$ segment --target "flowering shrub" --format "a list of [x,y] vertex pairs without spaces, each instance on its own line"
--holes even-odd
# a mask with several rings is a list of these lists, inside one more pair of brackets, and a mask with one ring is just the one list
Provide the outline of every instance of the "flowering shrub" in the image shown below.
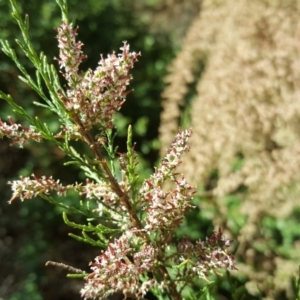
[[[7,41],[1,41],[2,49],[16,64],[23,75],[21,79],[37,92],[44,101],[36,104],[47,108],[58,115],[61,125],[59,132],[52,132],[48,126],[37,117],[32,117],[7,94],[0,92],[0,97],[6,101],[14,108],[15,112],[29,121],[30,128],[16,123],[9,117],[9,124],[0,120],[0,137],[6,136],[21,147],[31,141],[40,142],[48,140],[65,152],[70,159],[69,164],[77,164],[85,173],[87,182],[64,185],[52,177],[34,175],[10,182],[13,192],[10,203],[17,199],[25,200],[40,197],[64,208],[63,218],[67,225],[82,229],[82,237],[74,236],[80,240],[101,248],[100,253],[90,265],[92,272],[88,274],[80,270],[69,268],[85,279],[85,285],[81,291],[83,299],[102,299],[116,292],[120,292],[126,297],[141,299],[150,291],[161,299],[165,296],[175,299],[181,299],[185,288],[192,285],[198,278],[207,280],[209,274],[216,273],[218,269],[235,270],[233,257],[226,252],[231,242],[224,237],[220,229],[205,240],[194,243],[187,237],[178,241],[174,240],[175,231],[182,221],[186,212],[193,208],[191,202],[194,192],[194,187],[188,184],[183,175],[176,173],[176,168],[181,162],[182,155],[190,149],[187,143],[191,133],[190,129],[179,131],[159,167],[155,169],[154,173],[139,186],[136,168],[138,161],[133,147],[131,126],[128,129],[127,152],[117,156],[113,141],[114,121],[115,113],[120,109],[129,91],[127,87],[131,79],[130,72],[141,53],[130,52],[129,46],[125,41],[119,54],[112,53],[105,58],[101,56],[97,69],[84,72],[79,71],[80,65],[85,56],[82,50],[83,43],[76,41],[77,29],[67,20],[67,3],[63,0],[56,0],[63,13],[63,21],[57,32],[59,55],[56,59],[66,83],[61,85],[58,73],[43,54],[37,55],[29,39],[27,17],[23,20],[17,8],[15,0],[10,0],[14,17],[17,21],[23,34],[23,41],[17,42],[37,70],[37,80],[33,79],[23,67]],[[83,196],[94,203],[93,208],[78,206],[69,206],[61,199],[71,191]],[[76,224],[68,220],[68,213],[77,213],[86,216],[89,225]],[[73,146],[74,141],[83,143],[90,149],[90,153],[82,153]],[[42,80],[47,89],[47,94],[42,90]],[[171,183],[169,191],[165,187],[167,182]],[[92,233],[97,238],[93,239],[86,232]]]
[[[184,107],[190,116],[189,120],[194,133],[190,140],[191,150],[186,156],[179,170],[186,174],[186,178],[190,183],[198,186],[202,210],[217,212],[211,213],[213,224],[225,224],[228,235],[239,242],[239,247],[235,255],[238,272],[247,278],[246,288],[250,294],[275,299],[294,299],[291,276],[296,272],[300,263],[299,223],[300,173],[300,138],[299,134],[300,102],[300,70],[299,66],[300,54],[300,10],[299,1],[275,0],[271,1],[259,0],[248,2],[229,0],[205,0],[201,8],[201,12],[193,21],[182,44],[182,48],[173,62],[168,76],[166,80],[168,84],[164,92],[163,111],[161,117],[160,139],[165,147],[171,141]],[[194,173],[185,172],[193,167]]]

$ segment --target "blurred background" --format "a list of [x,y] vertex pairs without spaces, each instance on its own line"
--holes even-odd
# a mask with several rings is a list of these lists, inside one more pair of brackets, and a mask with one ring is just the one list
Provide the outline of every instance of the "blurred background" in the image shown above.
[[[250,2],[231,0],[90,0],[86,1],[68,0],[70,17],[79,28],[79,38],[84,44],[83,50],[88,56],[81,68],[96,68],[101,53],[105,55],[120,48],[126,40],[134,51],[141,51],[142,55],[133,72],[133,89],[116,120],[118,131],[117,143],[121,151],[125,149],[126,131],[129,124],[133,125],[136,148],[140,155],[141,178],[147,177],[167,148],[179,127],[193,126],[192,150],[185,156],[180,171],[199,189],[194,201],[197,208],[189,213],[183,225],[178,231],[178,237],[189,235],[195,240],[209,235],[220,226],[234,242],[231,251],[235,254],[238,270],[219,278],[212,277],[215,283],[212,293],[216,299],[296,299],[292,281],[300,263],[300,208],[300,135],[300,56],[300,0],[255,0]],[[66,159],[61,151],[47,144],[31,144],[22,149],[11,147],[8,140],[2,139],[0,146],[0,299],[7,300],[31,299],[36,300],[70,300],[80,299],[81,280],[67,279],[64,270],[45,266],[45,262],[49,260],[65,263],[88,271],[88,263],[99,253],[99,249],[78,242],[68,237],[69,228],[62,222],[61,210],[40,199],[31,200],[21,203],[17,200],[8,206],[11,192],[7,181],[32,174],[53,176],[67,183],[83,180],[83,174],[75,168],[62,166]],[[29,15],[31,38],[37,51],[43,51],[56,66],[54,57],[58,55],[55,29],[60,23],[60,12],[54,0],[18,0],[22,13]],[[0,51],[0,89],[9,94],[28,111],[44,120],[55,130],[59,125],[58,120],[51,113],[33,105],[38,99],[37,95],[18,79],[19,72],[12,62]],[[34,69],[13,40],[21,37],[17,26],[11,16],[8,0],[1,0],[0,5],[0,38],[8,40],[14,45],[20,60],[33,75]],[[13,113],[3,100],[0,104],[0,119],[5,120]],[[194,290],[199,290],[204,283],[200,281]],[[72,202],[78,199],[65,199]]]

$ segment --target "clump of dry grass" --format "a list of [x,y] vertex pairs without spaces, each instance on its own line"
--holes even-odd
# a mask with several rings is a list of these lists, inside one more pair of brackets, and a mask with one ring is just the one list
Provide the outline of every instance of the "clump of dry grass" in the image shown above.
[[282,255],[271,248],[274,237],[268,235],[268,230],[264,227],[265,218],[283,220],[289,219],[300,202],[300,5],[300,0],[256,0],[252,1],[218,0],[208,0],[203,2],[201,13],[194,21],[187,34],[181,51],[173,62],[167,79],[168,85],[163,95],[164,100],[161,118],[160,138],[163,144],[162,149],[166,148],[180,123],[180,114],[182,107],[190,106],[190,116],[194,133],[191,142],[191,150],[185,159],[183,166],[185,174],[190,174],[190,180],[202,187],[203,205],[214,206],[219,213],[213,217],[216,224],[225,226],[234,235],[234,221],[229,219],[228,197],[234,196],[240,199],[240,214],[248,217],[238,234],[240,244],[237,255],[240,261],[238,269],[252,280],[248,283],[249,291],[254,281],[272,300],[280,290],[290,291],[290,277],[300,263],[300,243],[294,243],[288,254]]

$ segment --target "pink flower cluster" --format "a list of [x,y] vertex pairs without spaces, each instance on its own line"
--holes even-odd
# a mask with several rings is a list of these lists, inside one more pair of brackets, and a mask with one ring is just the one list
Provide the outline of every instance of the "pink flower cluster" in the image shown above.
[[[97,209],[93,210],[101,216],[106,213],[108,213],[113,222],[119,227],[125,230],[129,227],[131,223],[129,217],[128,213],[126,212],[126,208],[120,202],[120,200],[116,193],[112,190],[110,185],[106,182],[102,181],[98,182],[93,182],[87,179],[85,185],[75,185],[74,187],[81,195],[85,195],[87,199],[97,199],[98,205]],[[126,191],[122,181],[118,183],[123,190]]]
[[134,297],[134,299],[144,299],[143,297],[154,285],[158,285],[155,279],[149,279],[141,282],[141,275],[151,270],[155,261],[157,253],[155,249],[149,245],[144,245],[138,252],[130,246],[129,241],[130,237],[126,234],[108,245],[108,249],[100,254],[91,265],[92,273],[87,277],[85,286],[81,291],[81,295],[86,299],[103,299],[113,293],[120,292],[129,297]]
[[[68,190],[76,191],[90,199],[97,199],[100,206],[104,206],[102,210],[98,208],[99,214],[103,212],[108,213],[120,229],[124,230],[121,236],[108,244],[108,248],[99,255],[91,265],[92,273],[87,275],[85,285],[81,292],[82,296],[86,299],[97,298],[102,299],[116,292],[120,292],[127,296],[142,300],[147,291],[153,288],[163,290],[169,287],[164,277],[158,282],[149,275],[153,272],[159,272],[160,276],[168,273],[166,269],[161,270],[161,262],[167,263],[169,267],[174,269],[173,276],[168,279],[176,282],[185,283],[192,280],[196,277],[206,279],[210,273],[214,273],[219,269],[235,270],[234,259],[226,252],[231,242],[225,238],[220,230],[204,241],[193,243],[186,238],[174,245],[172,237],[172,233],[180,224],[187,209],[191,207],[191,200],[195,191],[183,178],[177,179],[176,168],[180,162],[181,155],[188,150],[187,141],[191,134],[190,129],[179,132],[160,166],[149,179],[144,181],[138,196],[138,203],[145,214],[142,220],[143,228],[133,228],[130,221],[130,214],[121,203],[119,198],[112,190],[110,185],[103,182],[94,182],[87,180],[86,184],[77,184],[64,186],[52,178],[38,178],[34,176],[21,179],[12,183],[13,195],[11,201],[18,197],[22,200],[31,198],[41,195],[47,195],[51,192],[55,192],[59,195],[65,195]],[[175,188],[169,192],[163,191],[163,184],[168,180],[175,184]],[[169,250],[175,247],[176,251],[165,256]],[[124,190],[124,181],[119,184]]]
[[[121,292],[127,297],[142,299],[149,290],[156,289],[168,291],[176,299],[180,299],[180,289],[177,285],[178,282],[186,284],[192,282],[195,277],[206,278],[207,274],[219,268],[234,269],[234,260],[226,251],[231,242],[223,237],[221,230],[204,241],[192,242],[185,238],[177,244],[173,241],[173,232],[181,223],[187,210],[192,207],[191,201],[195,192],[194,187],[188,184],[183,176],[176,173],[176,168],[181,162],[181,156],[190,149],[187,143],[191,135],[191,130],[187,129],[179,132],[176,136],[161,164],[148,179],[144,181],[138,193],[131,193],[132,185],[130,179],[134,170],[129,171],[127,158],[121,155],[119,162],[122,178],[118,181],[113,175],[100,152],[94,151],[95,156],[104,171],[103,179],[97,182],[89,180],[84,184],[63,185],[51,177],[23,177],[11,183],[13,194],[10,202],[18,197],[22,200],[39,196],[47,196],[54,191],[59,195],[66,195],[67,190],[73,190],[89,199],[94,199],[100,204],[96,211],[109,217],[110,221],[108,226],[117,227],[122,233],[114,240],[110,236],[110,243],[91,264],[92,273],[86,276],[86,283],[81,292],[84,299],[97,298],[102,299],[116,292]],[[73,29],[72,24],[63,23],[57,31],[60,53],[58,61],[67,82],[66,92],[59,91],[61,100],[69,112],[70,119],[78,126],[63,129],[73,136],[82,136],[88,142],[92,150],[96,149],[91,137],[87,132],[95,126],[100,129],[100,135],[107,129],[111,128],[114,115],[124,102],[128,91],[126,90],[131,78],[129,73],[140,54],[129,51],[129,46],[125,42],[119,55],[114,53],[105,58],[101,57],[98,67],[81,74],[78,69],[85,56],[81,49],[83,44],[76,41],[77,29]],[[21,145],[29,139],[40,140],[41,136],[32,130],[13,123],[8,125],[0,120],[0,138],[5,134]],[[189,267],[180,268],[182,264]],[[175,252],[170,254],[172,248]]]
[[213,232],[210,238],[208,238],[204,241],[197,241],[196,243],[192,243],[189,239],[186,238],[180,241],[177,246],[177,253],[175,261],[181,262],[185,262],[190,263],[191,267],[185,269],[185,274],[181,274],[187,277],[189,276],[194,277],[195,275],[205,280],[209,274],[214,273],[219,269],[225,269],[232,270],[236,269],[234,265],[234,258],[226,252],[227,248],[231,245],[231,241],[224,236],[222,231],[220,228],[217,232]]
[[76,43],[76,39],[78,28],[73,29],[72,24],[67,24],[66,22],[62,22],[61,26],[57,30],[57,34],[58,32],[57,38],[59,42],[58,46],[60,51],[60,59],[58,59],[59,65],[60,63],[60,68],[64,68],[66,70],[63,74],[67,81],[69,86],[72,87],[76,85],[79,77],[78,73],[79,69],[79,66],[82,61],[86,57],[81,49],[83,45],[80,41]]
[[64,186],[57,180],[55,181],[52,177],[46,178],[48,177],[43,176],[39,178],[32,174],[32,179],[29,177],[21,177],[20,180],[16,180],[8,183],[12,186],[13,195],[9,202],[11,202],[17,198],[20,198],[21,200],[30,199],[34,198],[40,195],[49,195],[49,193],[55,191],[59,195],[65,195],[68,189],[73,189],[73,186]]
[[82,60],[86,57],[81,50],[82,42],[76,42],[77,30],[72,28],[72,24],[63,23],[58,30],[57,38],[59,43],[60,57],[58,60],[60,67],[66,71],[63,74],[67,81],[69,87],[66,92],[61,98],[67,108],[72,114],[79,118],[85,129],[89,130],[96,125],[103,129],[107,129],[112,127],[112,122],[115,112],[118,111],[124,102],[128,93],[127,88],[131,79],[130,72],[141,53],[129,52],[129,45],[125,42],[121,49],[121,53],[117,55],[114,53],[105,58],[101,55],[98,67],[94,70],[89,70],[84,74],[78,74],[79,66]]
[[[191,135],[191,130],[185,130],[179,132],[169,149],[159,168],[157,168],[152,176],[144,182],[140,192],[141,201],[144,205],[144,209],[147,213],[145,229],[149,232],[156,230],[174,230],[181,222],[188,208],[192,207],[191,205],[191,201],[195,191],[193,187],[187,183],[183,176],[179,179],[176,179],[175,169],[181,163],[180,159],[183,152],[188,151],[187,141]],[[165,192],[163,186],[168,179],[175,185],[175,189],[171,191]]]
[[36,142],[41,142],[42,138],[42,136],[40,133],[36,132],[33,126],[27,127],[14,123],[14,122],[10,117],[9,119],[9,124],[0,120],[0,137],[1,139],[4,135],[12,140],[12,144],[18,144],[21,148],[23,147],[25,143],[27,143],[31,140],[38,141]]

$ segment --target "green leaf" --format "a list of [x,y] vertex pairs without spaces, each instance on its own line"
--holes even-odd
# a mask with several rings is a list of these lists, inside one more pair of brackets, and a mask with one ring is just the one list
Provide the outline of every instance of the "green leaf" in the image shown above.
[[67,276],[68,278],[77,279],[85,278],[88,274],[84,273],[82,274],[67,274]]
[[66,22],[68,22],[68,10],[67,1],[65,0],[56,0],[56,1],[60,8],[62,13],[62,20]]

